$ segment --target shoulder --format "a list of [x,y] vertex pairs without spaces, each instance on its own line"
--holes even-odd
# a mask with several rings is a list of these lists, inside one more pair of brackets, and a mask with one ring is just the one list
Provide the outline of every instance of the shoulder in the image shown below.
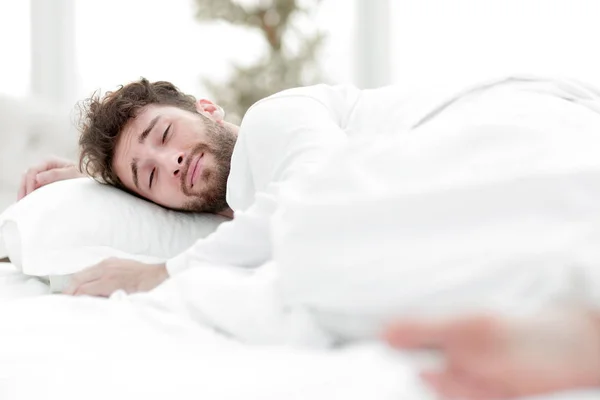
[[260,100],[250,107],[242,121],[241,127],[246,129],[258,126],[283,127],[306,121],[311,121],[322,118],[329,118],[341,123],[359,98],[360,90],[350,85],[333,85],[319,84],[317,85],[293,88],[279,92]]

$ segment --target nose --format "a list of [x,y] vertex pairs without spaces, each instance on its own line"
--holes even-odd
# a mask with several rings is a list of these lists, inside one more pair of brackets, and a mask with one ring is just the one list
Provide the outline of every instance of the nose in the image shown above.
[[185,157],[183,152],[169,152],[168,154],[164,154],[161,161],[162,166],[167,173],[171,176],[176,178],[180,178],[183,172],[184,165],[184,161]]
[[173,171],[173,176],[175,177],[179,177],[182,173],[183,165],[183,161],[184,159],[183,154],[180,153],[175,155],[174,160],[175,158],[175,163],[173,167],[171,168]]

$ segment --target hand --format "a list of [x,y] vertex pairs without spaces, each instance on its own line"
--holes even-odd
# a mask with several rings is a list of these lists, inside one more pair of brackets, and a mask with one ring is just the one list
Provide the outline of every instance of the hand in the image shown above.
[[558,309],[541,311],[532,316],[519,319],[499,316],[475,315],[436,321],[416,320],[398,322],[387,329],[385,338],[394,347],[401,349],[438,349],[446,361],[441,368],[422,371],[421,376],[442,398],[473,400],[496,400],[546,394],[553,392],[600,387],[600,317],[597,312],[584,309]]
[[128,293],[142,292],[151,290],[156,287],[168,278],[168,275],[165,264],[145,264],[137,261],[113,258],[110,258],[98,264],[73,275],[70,284],[63,292],[63,294],[74,295],[85,295],[107,297],[118,290],[123,290]]
[[28,169],[26,173],[22,177],[20,187],[18,192],[17,201],[21,199],[40,187],[57,181],[82,177],[86,176],[79,171],[74,163],[68,160],[56,157],[51,157],[46,160]]

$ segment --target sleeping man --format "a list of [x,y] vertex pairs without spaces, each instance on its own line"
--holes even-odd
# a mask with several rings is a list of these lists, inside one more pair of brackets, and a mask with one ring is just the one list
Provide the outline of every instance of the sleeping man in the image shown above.
[[[208,100],[198,100],[182,92],[169,82],[150,83],[143,78],[101,98],[91,98],[85,103],[86,111],[81,122],[80,151],[80,167],[87,175],[168,208],[187,211],[216,213],[233,218],[206,239],[200,240],[190,249],[162,265],[145,265],[137,262],[118,260],[93,267],[75,277],[67,294],[107,296],[119,289],[134,292],[153,288],[172,275],[191,267],[207,264],[254,268],[270,260],[269,218],[276,209],[278,193],[283,186],[308,173],[332,152],[344,146],[350,138],[401,134],[415,127],[458,97],[412,98],[392,87],[361,91],[349,86],[334,87],[323,85],[288,90],[259,101],[250,108],[239,127],[224,121],[223,109]],[[36,188],[57,180],[81,176],[77,167],[67,161],[53,159],[29,170],[24,176],[19,199]]]
[[[226,122],[222,108],[208,100],[198,100],[180,91],[172,83],[141,80],[126,85],[114,92],[87,100],[81,126],[79,167],[65,160],[53,159],[30,169],[23,178],[19,199],[44,185],[60,180],[86,175],[168,208],[187,211],[216,213],[232,218],[214,233],[164,264],[148,265],[129,260],[108,260],[75,275],[65,293],[72,295],[108,296],[120,289],[130,293],[151,290],[169,278],[189,269],[215,265],[250,269],[259,267],[273,259],[270,219],[278,209],[281,193],[299,181],[311,176],[343,151],[349,142],[367,144],[385,138],[411,135],[450,109],[491,91],[498,91],[511,103],[511,93],[529,92],[577,103],[589,111],[599,104],[590,100],[589,89],[575,83],[511,78],[480,85],[463,90],[445,89],[427,95],[406,93],[394,87],[360,91],[353,87],[320,85],[283,91],[258,102],[249,109],[239,127]],[[487,353],[480,363],[458,363],[460,373],[427,376],[434,387],[449,397],[488,399],[600,384],[597,349],[600,342],[600,328],[595,330],[597,315],[587,313],[565,334],[573,341],[553,342],[553,346],[580,362],[566,364],[565,368],[542,370],[552,354],[541,352],[524,367],[527,347],[510,346],[510,359],[497,360],[506,354]],[[472,326],[463,324],[430,326],[424,322],[398,323],[390,329],[388,340],[397,347],[436,347],[455,356],[469,351],[445,339],[451,329],[455,336],[473,338]],[[353,154],[345,153],[341,161],[350,162],[347,174],[342,171],[339,181],[349,186],[363,178],[362,171],[351,170]],[[519,366],[537,372],[535,385],[514,385]],[[477,379],[481,364],[492,365],[497,361],[501,372]],[[482,343],[496,338],[491,330],[476,328],[476,337]],[[547,332],[546,326],[533,324],[527,334],[542,338]],[[472,113],[472,118],[480,123],[503,116]],[[519,332],[500,342],[522,337]],[[361,149],[354,146],[357,159]],[[493,349],[500,344],[488,341]],[[340,209],[351,204],[340,202]],[[560,363],[566,358],[555,357]]]

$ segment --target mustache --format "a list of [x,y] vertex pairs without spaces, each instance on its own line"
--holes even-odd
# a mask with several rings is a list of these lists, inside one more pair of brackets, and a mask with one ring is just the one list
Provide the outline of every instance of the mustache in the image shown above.
[[183,171],[181,175],[180,183],[182,192],[188,196],[192,195],[187,189],[186,183],[188,179],[188,173],[190,166],[196,155],[203,152],[207,153],[211,149],[205,144],[198,144],[191,150],[186,160]]

